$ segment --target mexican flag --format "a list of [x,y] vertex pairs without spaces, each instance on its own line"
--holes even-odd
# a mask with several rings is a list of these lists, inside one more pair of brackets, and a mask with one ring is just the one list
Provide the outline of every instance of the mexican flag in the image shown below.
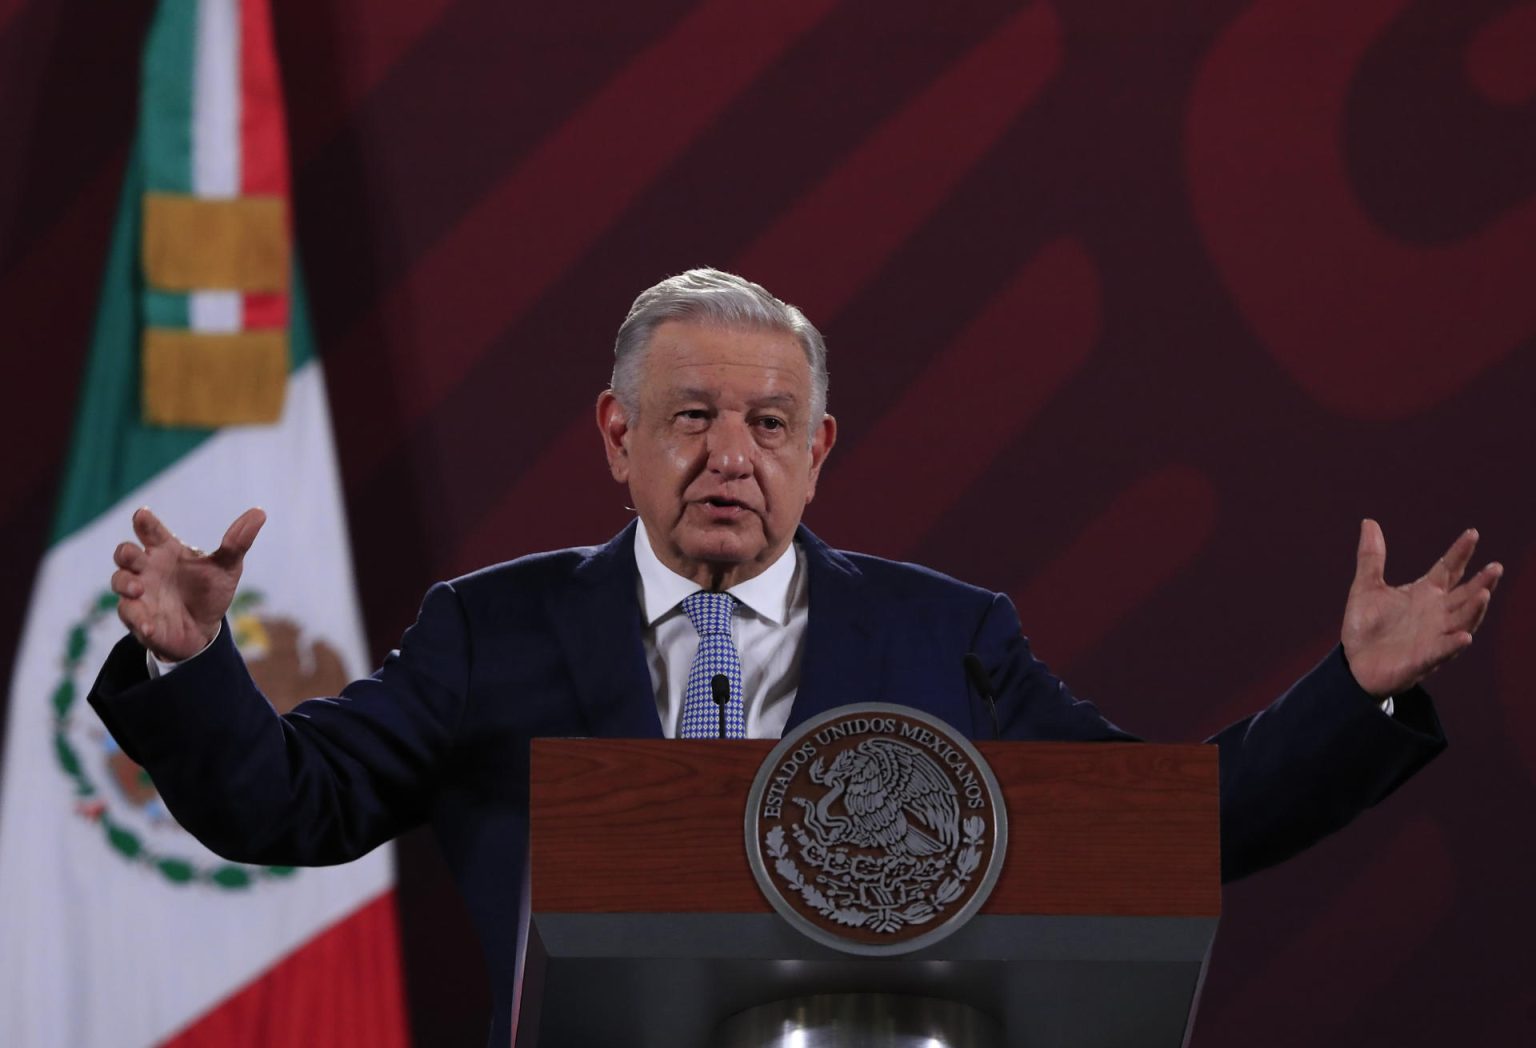
[[146,775],[118,750],[84,699],[105,654],[123,634],[108,587],[115,544],[132,536],[130,514],[148,504],[188,542],[214,548],[228,523],[250,505],[264,506],[270,519],[251,555],[229,622],[254,676],[279,710],[336,690],[369,668],[356,598],[322,371],[309,334],[294,265],[284,115],[266,0],[162,0],[145,45],[137,144],[129,162],[49,550],[40,566],[11,686],[0,802],[0,1046],[405,1044],[406,1038],[389,850],[385,848],[343,868],[299,869],[234,865],[205,850],[173,821]]

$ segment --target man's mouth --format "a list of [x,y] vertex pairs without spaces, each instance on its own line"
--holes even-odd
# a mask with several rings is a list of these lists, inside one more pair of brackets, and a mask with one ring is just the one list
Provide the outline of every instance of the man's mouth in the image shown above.
[[735,520],[752,511],[748,504],[740,500],[724,496],[713,496],[698,500],[695,504],[704,513],[711,518],[721,521]]

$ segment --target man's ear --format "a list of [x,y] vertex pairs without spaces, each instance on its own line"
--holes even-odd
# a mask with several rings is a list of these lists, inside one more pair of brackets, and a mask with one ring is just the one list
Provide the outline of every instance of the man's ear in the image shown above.
[[596,407],[596,419],[604,444],[604,448],[611,474],[618,483],[627,483],[629,474],[629,462],[626,442],[629,426],[627,414],[611,388],[600,393]]
[[812,437],[810,456],[809,484],[807,488],[806,499],[807,504],[814,498],[820,470],[835,443],[837,434],[837,425],[835,417],[829,414],[824,414]]

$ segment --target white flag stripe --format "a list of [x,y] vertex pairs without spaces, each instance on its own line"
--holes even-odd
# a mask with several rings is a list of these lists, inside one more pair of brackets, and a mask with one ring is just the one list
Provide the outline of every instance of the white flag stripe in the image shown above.
[[206,197],[231,197],[240,195],[242,182],[240,23],[239,0],[199,0],[194,65],[192,142],[192,183],[194,195]]
[[[309,637],[322,638],[340,653],[350,676],[367,671],[321,370],[314,361],[293,374],[280,424],[225,429],[48,553],[39,575],[13,678],[0,810],[0,984],[7,989],[0,1015],[0,1044],[32,1048],[154,1044],[204,1013],[307,940],[392,887],[392,871],[388,848],[343,867],[299,870],[290,877],[259,879],[247,889],[227,890],[205,883],[175,884],[152,867],[131,861],[109,848],[100,824],[77,812],[80,799],[53,746],[53,695],[62,675],[66,640],[108,582],[112,548],[131,534],[130,515],[139,504],[150,504],[188,541],[212,548],[234,516],[253,503],[265,506],[270,519],[250,554],[242,590],[260,590],[263,610],[296,617]],[[73,739],[105,736],[83,697],[108,645],[123,632],[109,611],[101,619],[78,682],[81,693],[71,710]],[[218,862],[180,828],[167,824],[138,829],[147,847],[200,864]],[[116,783],[99,776],[102,795],[119,802]]]
[[240,331],[244,325],[244,294],[237,291],[196,291],[188,295],[188,314],[190,330],[209,333],[224,333]]

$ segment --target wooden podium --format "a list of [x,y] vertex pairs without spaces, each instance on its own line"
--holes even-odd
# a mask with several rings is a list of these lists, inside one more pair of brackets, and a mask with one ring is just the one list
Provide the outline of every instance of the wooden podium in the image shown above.
[[952,1000],[982,1011],[1000,1024],[1007,1044],[1044,1048],[1181,1045],[1188,1034],[1220,912],[1217,756],[1214,746],[1117,743],[977,743],[1002,787],[1010,825],[1002,873],[990,897],[971,921],[941,942],[901,957],[859,958],[813,942],[776,915],[754,881],[744,847],[744,812],[750,787],[772,740],[534,740],[531,765],[529,919],[514,1015],[515,1048],[706,1048],[723,1019],[758,1005],[814,994],[876,992]]

